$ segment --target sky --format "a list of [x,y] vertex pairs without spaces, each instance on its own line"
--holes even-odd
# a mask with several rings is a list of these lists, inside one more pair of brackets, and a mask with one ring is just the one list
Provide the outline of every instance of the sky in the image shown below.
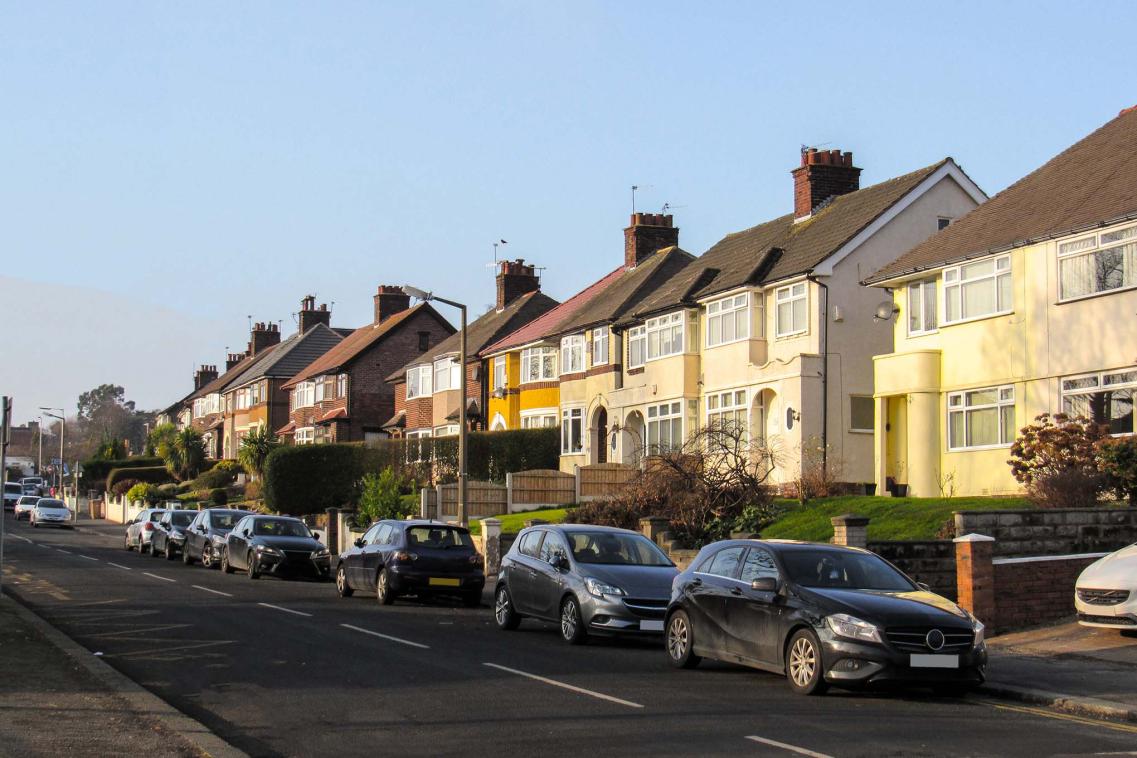
[[226,350],[245,346],[249,321],[279,321],[288,335],[302,295],[333,304],[333,326],[369,323],[376,285],[409,283],[484,310],[493,300],[493,241],[507,239],[499,254],[541,265],[544,291],[562,300],[619,265],[633,184],[638,211],[673,210],[682,248],[699,255],[723,236],[790,211],[793,168],[802,145],[851,150],[866,186],[951,156],[992,195],[1137,101],[1131,33],[1137,10],[1133,3],[905,3],[577,2],[336,2],[54,3],[7,3],[0,12],[0,280],[0,392],[15,396],[17,422],[39,405],[74,407],[79,393],[105,381],[121,384],[141,408],[162,408],[189,392],[195,364],[223,364]]

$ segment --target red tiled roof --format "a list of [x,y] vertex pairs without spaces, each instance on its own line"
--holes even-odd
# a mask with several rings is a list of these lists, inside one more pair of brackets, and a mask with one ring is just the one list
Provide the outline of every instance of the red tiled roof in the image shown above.
[[280,435],[288,434],[294,431],[296,427],[294,422],[290,421],[290,422],[280,428],[276,430],[275,434]]
[[347,418],[347,412],[346,408],[337,408],[326,413],[318,419],[318,423],[320,423],[340,418]]

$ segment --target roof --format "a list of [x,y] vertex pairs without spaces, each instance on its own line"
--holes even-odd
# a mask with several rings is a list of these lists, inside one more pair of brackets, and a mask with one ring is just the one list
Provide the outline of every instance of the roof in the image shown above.
[[405,410],[399,410],[393,417],[383,424],[381,428],[385,429],[398,428],[405,428],[406,414]]
[[292,377],[300,370],[345,339],[338,333],[322,323],[317,323],[302,334],[295,334],[258,356],[251,368],[224,386],[226,390],[266,377]]
[[559,332],[557,326],[571,318],[625,273],[625,267],[621,266],[552,309],[498,341],[481,350],[483,356],[504,351],[534,342]]
[[[491,310],[467,325],[467,361],[474,360],[485,347],[542,315],[558,305],[558,301],[537,290],[517,297],[502,310]],[[387,377],[387,381],[396,381],[404,377],[408,368],[429,362],[438,357],[459,352],[461,333],[456,332],[433,348],[405,365]]]
[[901,176],[832,199],[806,219],[796,222],[792,213],[724,237],[677,276],[673,277],[634,310],[636,315],[643,315],[743,286],[785,279],[810,272],[943,166],[954,162],[946,158],[934,164]]
[[428,303],[420,303],[412,307],[401,311],[376,324],[371,324],[357,329],[350,335],[307,365],[300,368],[282,388],[288,388],[313,377],[337,371],[368,349],[390,334],[400,325],[420,311],[431,315],[453,332],[454,328]]
[[1122,220],[1137,213],[1137,109],[1127,109],[1113,119],[969,213],[865,280],[865,284],[874,283],[1067,234],[1089,227]]
[[183,402],[188,402],[220,391],[231,382],[237,379],[253,366],[256,360],[253,356],[246,356],[230,369],[188,396]]

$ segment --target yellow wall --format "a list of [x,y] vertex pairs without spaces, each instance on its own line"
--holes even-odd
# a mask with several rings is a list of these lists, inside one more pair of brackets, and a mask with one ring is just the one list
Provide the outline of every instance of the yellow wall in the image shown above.
[[[521,349],[506,353],[506,368],[507,384],[506,391],[501,398],[493,397],[492,386],[488,406],[488,417],[490,425],[499,413],[506,424],[506,429],[512,430],[521,428],[521,412],[548,408],[553,412],[557,412],[560,394],[558,386],[551,387],[521,383]],[[494,356],[485,361],[485,375],[488,382],[492,383],[493,375]]]

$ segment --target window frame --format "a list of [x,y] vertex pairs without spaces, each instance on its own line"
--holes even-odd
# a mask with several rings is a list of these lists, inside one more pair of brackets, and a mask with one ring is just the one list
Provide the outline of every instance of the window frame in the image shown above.
[[[610,327],[608,325],[596,327],[592,331],[591,365],[595,366],[606,365],[609,363],[609,357]],[[597,357],[598,353],[602,356],[598,361]]]
[[585,338],[583,334],[575,334],[562,337],[560,345],[560,376],[585,372],[584,359]]
[[[946,393],[946,439],[948,452],[959,452],[1008,448],[1013,444],[1017,425],[1017,415],[1015,386],[1014,383],[974,388]],[[970,412],[995,409],[998,422],[999,442],[991,444],[966,445],[970,427]],[[956,413],[962,413],[964,419],[962,445],[953,445],[952,434],[952,416]],[[973,405],[967,405],[967,398],[971,393],[986,392],[996,392],[996,402]],[[1002,410],[1008,407],[1012,409],[1012,422],[1009,430],[1005,428]],[[958,397],[962,403],[953,407],[952,400]],[[1004,392],[1009,392],[1009,399],[1004,399]]]
[[508,384],[506,356],[498,356],[493,359],[492,372],[492,390],[503,390],[507,388]]
[[[939,303],[938,282],[936,278],[918,280],[908,283],[907,302],[908,316],[907,320],[908,336],[922,336],[938,332],[939,326]],[[914,287],[920,291],[920,325],[919,329],[913,329],[911,321],[913,293]],[[928,326],[929,314],[929,305],[927,292],[931,292],[931,310],[930,317],[932,324]]]
[[[686,345],[686,324],[685,311],[680,310],[647,319],[645,323],[646,346],[645,353],[645,363],[664,359],[685,353]],[[668,351],[664,352],[663,348],[665,336],[668,341]],[[652,354],[654,340],[656,355]]]
[[[1089,396],[1127,390],[1131,393],[1131,401],[1132,405],[1131,414],[1131,430],[1127,432],[1109,432],[1112,437],[1132,436],[1137,433],[1137,380],[1106,383],[1107,378],[1137,372],[1137,366],[1133,367],[1106,370],[1059,377],[1059,399],[1061,406],[1061,412],[1071,415],[1066,409],[1066,397]],[[1094,387],[1077,388],[1069,390],[1065,388],[1066,383],[1090,378],[1095,379],[1096,383]],[[1096,422],[1111,426],[1111,422],[1107,420],[1102,422]]]
[[[520,385],[543,382],[556,381],[558,377],[559,363],[559,357],[557,348],[553,346],[534,346],[521,350],[521,372]],[[546,376],[545,367],[545,358],[552,358],[550,366],[551,370]],[[531,364],[537,367],[536,378],[531,378]]]
[[[648,455],[656,455],[666,452],[673,452],[681,450],[685,440],[686,428],[686,422],[682,399],[677,399],[647,406],[645,414],[645,449]],[[667,424],[669,442],[665,449],[659,441],[652,442],[653,436],[658,440],[663,436],[659,430],[653,435],[652,430],[653,424],[661,431],[663,424]],[[678,423],[678,430],[677,441],[674,433],[676,420]]]
[[315,426],[308,426],[306,427],[299,427],[294,430],[294,444],[299,445],[306,445],[315,444]]
[[[424,364],[408,369],[406,383],[407,390],[405,399],[409,400],[429,396],[433,394],[433,366],[428,364]],[[424,384],[429,390],[424,392]],[[414,394],[412,394],[412,386],[414,389]]]
[[[1007,315],[1014,313],[1013,264],[1011,254],[1006,254],[976,259],[943,269],[941,278],[943,290],[940,309],[940,325],[946,326]],[[965,285],[978,283],[989,279],[994,281],[996,310],[981,314],[963,316],[963,293]],[[963,269],[988,260],[992,262],[992,273],[963,279]],[[1000,279],[1005,276],[1010,280],[1010,303],[1004,308],[999,308],[1000,286]],[[948,318],[949,303],[954,304],[958,310],[959,318],[953,320]],[[1000,269],[1000,263],[1006,262],[1005,268]]]
[[[629,369],[642,367],[646,364],[647,348],[647,340],[646,323],[627,329],[627,354],[628,358],[627,365]],[[639,350],[639,357],[637,363],[635,357],[637,346]]]
[[[859,434],[875,434],[875,398],[871,395],[854,394],[849,394],[849,432]],[[872,419],[873,419],[868,428],[862,428],[854,425],[853,400],[867,400],[869,401]]]
[[[1124,252],[1125,246],[1137,244],[1137,225],[1131,224],[1107,230],[1100,230],[1088,235],[1074,237],[1056,244],[1056,263],[1058,298],[1058,304],[1073,302],[1089,298],[1137,289],[1137,252],[1133,257],[1134,271],[1126,271],[1126,264],[1129,259]],[[1122,251],[1122,283],[1119,287],[1097,290],[1083,294],[1066,297],[1063,293],[1062,265],[1064,261],[1091,256],[1116,249]],[[1088,242],[1093,243],[1090,247],[1063,252],[1063,248]],[[1103,243],[1102,238],[1108,235],[1121,235],[1126,233],[1130,234]]]
[[347,396],[348,392],[348,374],[344,373],[339,373],[336,378],[336,398],[343,398]]
[[[561,455],[581,455],[584,450],[584,408],[579,406],[562,408],[560,413]],[[575,440],[572,439],[574,431],[573,426],[574,421],[578,423],[578,427],[575,431],[579,437]]]
[[[533,409],[520,412],[521,429],[543,428],[559,428],[559,415],[556,408],[547,408],[545,409]],[[547,421],[551,421],[551,423],[533,423],[538,420]]]
[[731,421],[738,422],[737,414],[741,412],[746,415],[743,422],[748,440],[750,427],[750,395],[746,388],[710,392],[703,397],[704,417],[707,428],[716,423],[722,424],[726,416],[732,416]]
[[[741,293],[722,298],[706,303],[704,311],[705,315],[704,344],[708,349],[743,341],[750,339],[752,321],[751,300],[749,293]],[[725,323],[729,317],[734,335],[729,339],[725,339]],[[718,341],[711,339],[717,321]],[[739,329],[740,322],[743,328]]]
[[[431,366],[432,372],[432,394],[436,394],[460,389],[460,375],[459,373],[456,380],[455,374],[460,371],[457,358],[450,357],[436,359]],[[440,366],[444,366],[445,370],[447,386],[440,386],[439,382],[439,378],[443,373],[439,370]]]
[[[810,324],[809,301],[809,289],[806,282],[802,281],[781,286],[775,289],[775,338],[780,339],[801,336],[809,333]],[[804,323],[798,328],[792,323],[789,330],[783,330],[781,315],[781,305],[788,305],[789,307],[791,321],[796,321],[794,304],[800,301],[804,301],[803,316]],[[802,289],[799,295],[794,292],[798,288]]]

